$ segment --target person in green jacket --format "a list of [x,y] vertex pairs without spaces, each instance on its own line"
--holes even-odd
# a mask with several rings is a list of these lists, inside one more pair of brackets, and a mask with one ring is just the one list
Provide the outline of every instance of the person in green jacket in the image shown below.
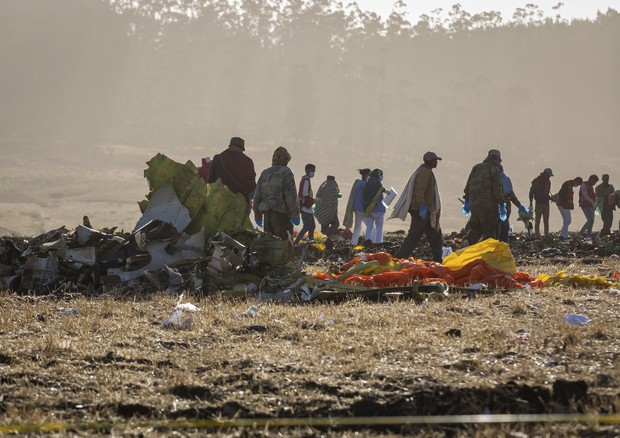
[[366,183],[363,188],[362,195],[362,204],[366,218],[366,240],[376,244],[383,243],[383,234],[384,216],[387,208],[383,202],[384,194],[386,191],[382,184],[384,170],[377,168],[372,170]]
[[602,174],[602,182],[595,188],[596,204],[596,210],[600,213],[603,224],[603,228],[601,229],[600,236],[611,235],[611,228],[613,221],[613,207],[608,201],[609,196],[614,193],[615,190],[613,185],[609,184],[609,174]]
[[253,206],[256,224],[260,227],[264,226],[265,231],[283,239],[289,239],[293,233],[293,225],[300,225],[300,215],[298,198],[295,185],[295,179],[293,173],[287,165],[292,157],[284,147],[278,147],[274,152],[272,159],[272,166],[262,172],[255,190]]
[[483,162],[475,165],[470,172],[464,191],[464,203],[463,208],[464,212],[471,212],[468,234],[465,238],[469,244],[475,244],[481,239],[498,238],[500,215],[506,215],[504,201],[503,188],[499,166],[502,161],[500,151],[492,148]]

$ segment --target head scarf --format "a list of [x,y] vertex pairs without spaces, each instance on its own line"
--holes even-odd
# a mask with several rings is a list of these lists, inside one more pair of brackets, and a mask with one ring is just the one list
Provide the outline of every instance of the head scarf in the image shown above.
[[272,159],[272,164],[275,165],[279,165],[286,166],[289,162],[291,160],[291,156],[287,150],[286,149],[286,148],[280,146],[274,151]]

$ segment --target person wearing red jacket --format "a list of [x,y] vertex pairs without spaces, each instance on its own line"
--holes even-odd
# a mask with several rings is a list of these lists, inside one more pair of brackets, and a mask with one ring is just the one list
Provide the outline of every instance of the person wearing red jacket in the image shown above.
[[582,183],[579,193],[579,204],[586,218],[586,222],[580,230],[580,234],[586,237],[591,237],[594,221],[595,209],[595,191],[594,186],[598,181],[599,179],[597,175],[591,175],[588,180]]
[[213,183],[220,179],[222,183],[230,189],[233,193],[242,195],[249,207],[251,199],[256,188],[256,175],[252,159],[245,154],[245,140],[239,137],[233,137],[230,141],[228,148],[221,153],[215,155],[210,168],[207,183]]
[[564,239],[568,238],[568,229],[571,222],[571,212],[574,208],[573,195],[574,197],[573,187],[580,187],[584,180],[580,177],[577,177],[573,179],[565,181],[561,186],[556,203],[562,217],[563,223],[560,233],[560,239]]
[[306,234],[308,235],[307,239],[313,242],[316,225],[314,217],[314,213],[312,207],[314,203],[313,192],[311,185],[311,178],[315,176],[316,167],[314,164],[308,163],[305,167],[305,175],[301,177],[298,193],[299,206],[303,225],[296,238],[293,244],[297,245]]
[[209,176],[211,168],[213,162],[211,158],[209,157],[204,157],[206,158],[202,158],[201,162],[202,164],[200,168],[198,168],[198,172],[199,176],[203,179],[206,184],[209,180]]

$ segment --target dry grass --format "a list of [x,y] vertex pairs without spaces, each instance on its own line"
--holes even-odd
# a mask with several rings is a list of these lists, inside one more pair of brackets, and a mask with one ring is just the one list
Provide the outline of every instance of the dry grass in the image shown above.
[[[558,288],[538,292],[516,291],[472,299],[456,296],[419,306],[410,301],[373,303],[356,300],[341,304],[279,305],[209,298],[193,302],[203,308],[189,331],[165,330],[160,324],[174,308],[177,299],[164,294],[132,300],[103,297],[96,299],[77,298],[70,301],[35,300],[8,294],[1,296],[0,336],[0,415],[3,423],[89,422],[110,421],[123,423],[134,417],[156,419],[232,417],[312,417],[390,414],[516,412],[564,412],[578,407],[547,399],[537,407],[534,399],[502,407],[501,394],[510,384],[550,390],[556,380],[584,381],[589,385],[588,400],[580,410],[618,413],[618,370],[620,366],[620,343],[617,327],[620,296],[612,291]],[[436,427],[432,429],[359,429],[362,435],[406,432],[412,434],[497,436],[524,428],[548,436],[571,436],[577,429],[605,431],[604,426],[508,425],[476,428]],[[561,319],[567,313],[584,313],[593,321],[585,327],[568,327]],[[309,436],[318,432],[314,429],[255,431],[259,433]],[[256,318],[238,318],[253,303],[260,307]],[[436,406],[420,402],[422,393],[434,393]],[[531,334],[528,341],[517,338],[519,328]],[[345,430],[323,430],[324,433],[349,435]],[[460,329],[460,337],[444,334],[451,329]],[[124,435],[137,432],[119,427],[115,431]],[[79,308],[79,315],[65,315],[70,308]],[[198,430],[184,429],[184,433],[205,433]],[[234,435],[245,433],[236,429],[226,432]]]

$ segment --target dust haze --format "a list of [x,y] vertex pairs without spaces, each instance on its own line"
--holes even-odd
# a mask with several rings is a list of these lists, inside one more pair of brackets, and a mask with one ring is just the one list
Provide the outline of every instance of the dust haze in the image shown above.
[[[620,136],[620,17],[614,9],[600,14],[594,21],[566,21],[557,7],[555,16],[545,17],[536,6],[526,5],[509,18],[492,11],[474,15],[455,5],[445,19],[442,14],[410,18],[401,2],[386,21],[353,5],[345,7],[333,0],[299,0],[289,4],[276,0],[247,0],[234,7],[223,1],[169,0],[4,0],[0,9],[0,55],[3,61],[0,78],[0,234],[36,234],[63,225],[74,228],[88,214],[94,227],[115,226],[131,230],[140,216],[137,204],[149,190],[142,173],[153,154],[161,152],[180,162],[200,163],[200,158],[222,151],[232,136],[242,136],[258,172],[270,165],[272,152],[279,144],[287,147],[293,157],[290,166],[298,178],[307,162],[317,164],[316,185],[334,174],[344,195],[339,210],[341,220],[352,183],[361,167],[384,169],[384,185],[400,191],[428,149],[443,157],[436,171],[443,202],[442,223],[444,232],[459,230],[466,223],[459,202],[470,168],[484,158],[489,148],[501,149],[506,172],[512,179],[517,197],[527,206],[530,181],[546,167],[553,168],[552,193],[556,193],[564,180],[609,172],[611,183],[620,186],[618,143]],[[407,229],[409,223],[391,220],[386,223],[386,230]],[[585,221],[579,210],[573,216],[571,231],[577,231]],[[560,228],[560,214],[551,207],[551,232]],[[515,231],[523,231],[523,224],[514,224]],[[595,230],[602,226],[597,216]]]

